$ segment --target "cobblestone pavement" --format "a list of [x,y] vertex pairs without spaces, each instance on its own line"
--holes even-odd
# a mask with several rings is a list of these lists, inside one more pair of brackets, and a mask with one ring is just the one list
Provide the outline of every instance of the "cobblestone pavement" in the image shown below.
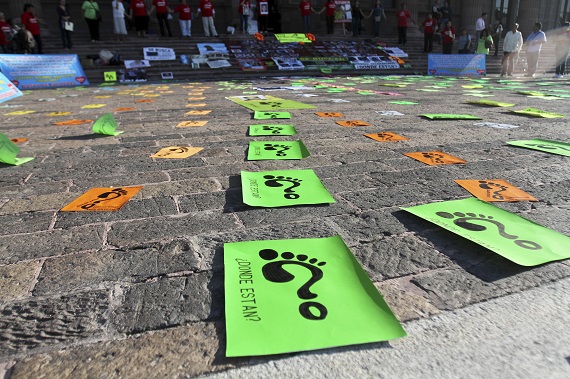
[[[522,90],[567,96],[570,82],[541,79],[503,81],[494,77],[478,83],[465,79],[360,77],[261,79],[256,82],[182,82],[163,84],[32,91],[0,106],[0,132],[11,138],[29,138],[19,145],[21,157],[35,157],[34,161],[18,166],[0,165],[0,372],[7,369],[13,378],[185,378],[275,358],[225,358],[223,287],[223,242],[341,235],[402,323],[421,318],[536,287],[570,276],[570,263],[565,260],[531,268],[520,267],[488,250],[403,211],[399,207],[470,197],[453,179],[504,179],[538,198],[538,202],[503,203],[498,206],[569,236],[570,170],[567,157],[505,145],[505,141],[538,138],[569,142],[568,97],[529,96],[517,93]],[[256,93],[314,104],[316,109],[289,110],[298,135],[281,139],[302,139],[312,156],[292,161],[245,161],[248,142],[276,137],[247,137],[247,127],[254,123],[251,111],[223,97]],[[241,200],[240,171],[312,168],[337,202],[331,205],[265,209],[246,206]],[[115,212],[59,212],[61,208],[92,187],[144,186],[124,207]],[[481,98],[516,103],[515,110],[530,107],[568,115],[561,119],[531,118],[511,113],[505,108],[475,106],[464,101],[482,99],[472,94],[494,96]],[[91,123],[60,127],[53,122],[75,119],[94,120],[110,111],[125,133],[115,137],[93,137]],[[469,161],[462,165],[429,166],[402,155],[407,152],[441,150]],[[464,113],[479,116],[485,121],[520,126],[509,130],[475,125],[473,120],[432,121],[418,116],[425,113]],[[160,148],[175,145],[204,147],[200,153],[185,159],[150,159]],[[347,120],[364,120],[372,125],[365,127],[341,127],[330,118],[318,118],[313,112],[342,112]],[[389,131],[409,137],[408,141],[379,143],[362,134]],[[254,87],[292,86],[298,90],[256,91]],[[178,122],[207,121],[205,126],[177,128]],[[384,116],[374,111],[399,111],[403,116]],[[184,115],[191,110],[213,110],[205,115]],[[391,101],[415,101],[416,105],[395,104]],[[83,108],[93,104],[105,104],[99,108]],[[22,111],[35,111],[27,114],[9,114]],[[51,112],[72,112],[62,116]]]

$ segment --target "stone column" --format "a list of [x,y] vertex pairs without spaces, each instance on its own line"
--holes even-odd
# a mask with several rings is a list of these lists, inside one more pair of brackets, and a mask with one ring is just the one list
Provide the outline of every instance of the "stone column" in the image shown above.
[[532,32],[533,26],[535,22],[543,22],[538,18],[541,17],[540,10],[541,1],[533,0],[519,0],[519,9],[517,21],[520,24],[519,29],[522,33],[524,38],[526,39],[528,35]]

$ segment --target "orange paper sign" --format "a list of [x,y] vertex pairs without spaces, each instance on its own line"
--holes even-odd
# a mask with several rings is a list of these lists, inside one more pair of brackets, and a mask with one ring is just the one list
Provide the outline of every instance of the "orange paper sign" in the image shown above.
[[180,122],[176,127],[200,127],[206,125],[208,121],[182,121],[184,122]]
[[135,186],[137,187],[99,188],[94,188],[88,191],[61,209],[61,211],[115,211],[119,209],[143,187],[141,186]]
[[207,98],[205,97],[190,97],[186,99],[189,101],[197,101],[204,100]]
[[339,117],[343,117],[343,115],[342,113],[332,112],[316,112],[314,113],[320,117],[326,118]]
[[382,132],[380,133],[365,134],[363,135],[367,137],[380,142],[393,142],[398,141],[409,140],[408,138],[400,135],[398,135],[392,132]]
[[527,201],[538,201],[537,199],[502,179],[492,179],[488,180],[454,180],[457,183],[479,199],[489,202],[504,202]]
[[167,147],[162,149],[155,154],[149,157],[156,158],[172,158],[181,159],[186,158],[195,154],[204,149],[200,147],[198,147],[170,146],[172,147]]
[[203,107],[207,105],[204,103],[189,103],[191,104],[187,104],[186,107]]
[[117,108],[113,111],[116,112],[118,112],[133,111],[137,109],[133,107],[124,107],[122,108]]
[[206,115],[212,112],[212,110],[193,110],[185,113],[186,116],[191,115]]
[[404,155],[412,158],[429,165],[457,164],[468,163],[464,160],[439,151],[432,151],[430,152],[419,152],[405,153]]
[[54,125],[79,125],[93,122],[93,120],[83,120],[74,119],[70,120],[57,122],[54,122]]
[[140,100],[136,100],[135,103],[147,103],[154,102],[154,100],[152,99],[138,99]]
[[360,120],[348,120],[346,121],[337,121],[336,124],[346,127],[369,126],[372,125]]
[[28,138],[13,138],[9,140],[17,144],[19,143],[23,143],[29,140]]

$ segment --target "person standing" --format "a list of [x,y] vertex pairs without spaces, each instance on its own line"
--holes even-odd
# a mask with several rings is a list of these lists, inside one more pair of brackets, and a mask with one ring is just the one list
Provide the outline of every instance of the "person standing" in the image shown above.
[[149,17],[144,0],[131,0],[130,5],[130,15],[131,19],[134,15],[135,25],[135,29],[139,37],[146,38],[146,35],[148,28]]
[[427,17],[422,23],[424,35],[424,47],[423,52],[428,53],[432,52],[433,48],[433,44],[434,36],[437,24],[437,20],[432,17],[434,16],[430,13],[428,13]]
[[488,55],[490,51],[490,50],[493,46],[494,42],[492,37],[489,33],[488,29],[486,29],[481,32],[480,40],[478,43],[477,47],[476,54],[481,54]]
[[[441,7],[439,3],[439,0],[435,0],[431,8],[431,13],[433,18],[436,22],[436,25],[439,26],[439,23],[440,25],[442,15],[440,9]],[[434,28],[434,33],[435,31],[438,28]]]
[[518,31],[519,23],[514,23],[512,28],[505,36],[503,44],[503,56],[501,64],[501,76],[513,76],[514,63],[514,59],[520,50],[523,44],[523,40],[522,33]]
[[21,17],[21,22],[25,29],[31,33],[36,43],[36,52],[39,54],[43,54],[42,43],[39,24],[40,20],[36,15],[35,9],[32,4],[28,3],[24,5],[24,11]]
[[206,37],[210,37],[210,30],[214,38],[215,37],[219,37],[214,24],[215,12],[213,3],[209,0],[201,0],[198,6],[198,13],[201,13],[204,32]]
[[545,33],[541,30],[542,26],[541,22],[536,22],[533,27],[533,31],[527,39],[527,44],[528,44],[526,53],[528,70],[525,76],[528,77],[534,77],[536,71],[538,67],[538,63],[539,57],[541,50],[542,44],[547,42]]
[[318,12],[319,14],[325,11],[325,17],[326,21],[327,33],[329,35],[334,33],[334,25],[335,17],[336,5],[335,0],[327,0],[324,5],[322,9]]
[[566,22],[563,24],[563,28],[556,38],[556,45],[555,49],[556,59],[556,70],[554,78],[563,78],[566,70],[566,61],[568,57],[570,50],[570,22]]
[[439,8],[441,15],[441,20],[440,27],[442,30],[446,26],[448,21],[452,21],[452,10],[449,1],[445,1],[443,6]]
[[10,46],[10,41],[5,37],[10,36],[12,27],[11,28],[10,24],[6,21],[4,13],[0,12],[0,45],[4,54],[11,53],[12,51],[11,47]]
[[380,32],[382,16],[386,21],[387,19],[384,10],[384,9],[381,3],[381,0],[375,0],[375,2],[373,8],[370,13],[369,12],[368,18],[372,15],[374,16],[373,23],[374,33],[374,37],[378,37],[380,36]]
[[310,33],[311,27],[311,10],[313,10],[314,11],[311,5],[310,0],[302,0],[299,5],[299,9],[302,17],[303,25],[303,33]]
[[97,1],[87,0],[82,4],[83,15],[84,13],[84,18],[88,26],[92,42],[98,42],[100,38],[99,35],[99,26],[100,20],[98,16],[100,13],[100,9]]
[[[267,32],[268,23],[269,15],[269,6],[267,1],[265,0],[258,0],[257,6],[258,16],[258,29],[261,34],[266,34]],[[272,7],[272,12],[274,15],[273,9]]]
[[63,48],[69,50],[72,48],[71,35],[71,31],[66,29],[65,24],[67,22],[71,22],[71,17],[68,10],[65,0],[60,0],[56,11],[58,15],[61,35],[62,40]]
[[476,50],[478,46],[477,45],[480,38],[481,32],[486,29],[486,25],[485,20],[487,16],[487,12],[483,12],[481,16],[476,20],[475,29],[476,32],[475,49]]
[[502,22],[500,20],[496,20],[494,25],[493,28],[493,33],[492,37],[494,42],[495,49],[494,56],[497,57],[498,55],[499,43],[502,36],[503,30]]
[[251,13],[251,6],[249,0],[241,0],[239,6],[239,11],[240,15],[242,32],[243,34],[247,34],[249,29],[248,24],[248,20]]
[[125,41],[127,33],[125,21],[125,15],[126,15],[123,3],[123,0],[113,0],[111,4],[113,10],[114,32],[118,41]]
[[401,3],[401,9],[396,12],[397,19],[397,23],[398,35],[399,44],[403,44],[405,46],[407,42],[407,37],[408,19],[412,21],[413,23],[417,25],[416,21],[412,18],[410,13],[407,7],[406,3]]
[[452,22],[448,20],[442,32],[442,44],[443,54],[450,54],[452,53],[453,43],[455,39],[456,31],[454,27],[452,26]]
[[471,51],[471,36],[466,28],[463,28],[459,37],[458,42],[458,53],[461,54],[469,54]]
[[168,36],[172,38],[172,33],[170,27],[168,17],[172,10],[168,6],[167,0],[153,0],[151,9],[149,12],[149,17],[156,9],[156,17],[159,25],[160,33],[162,37],[166,37],[164,28],[166,27],[166,31],[168,32]]
[[352,25],[353,37],[358,37],[360,34],[361,24],[364,17],[364,15],[360,6],[360,4],[359,0],[355,0],[353,4],[351,5],[352,17]]
[[178,13],[179,17],[179,23],[181,31],[182,37],[191,37],[191,22],[192,14],[190,6],[186,2],[186,0],[181,0],[180,4],[174,9],[174,12]]

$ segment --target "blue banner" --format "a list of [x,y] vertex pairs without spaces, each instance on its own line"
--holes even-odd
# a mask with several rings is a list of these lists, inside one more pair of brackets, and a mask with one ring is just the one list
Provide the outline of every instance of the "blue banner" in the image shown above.
[[0,103],[11,99],[17,97],[22,96],[22,94],[18,88],[11,82],[0,72]]
[[17,87],[22,90],[61,87],[71,87],[75,86],[88,85],[89,83],[77,56],[73,54],[63,55],[0,54],[0,71]]
[[482,54],[428,54],[428,75],[443,76],[482,76],[486,75],[486,55]]

